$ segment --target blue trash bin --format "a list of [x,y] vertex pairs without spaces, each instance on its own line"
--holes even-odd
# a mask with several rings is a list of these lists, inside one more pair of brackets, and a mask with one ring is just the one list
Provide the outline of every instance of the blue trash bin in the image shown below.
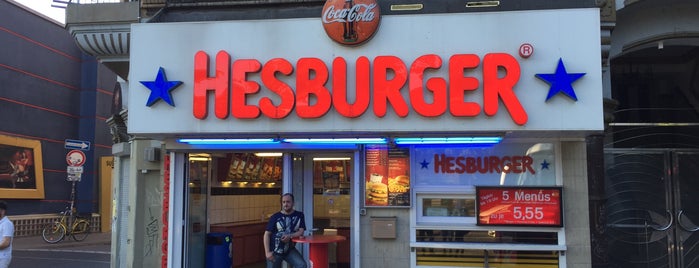
[[207,268],[228,268],[232,267],[232,235],[229,233],[208,233],[206,240],[206,259],[205,263]]

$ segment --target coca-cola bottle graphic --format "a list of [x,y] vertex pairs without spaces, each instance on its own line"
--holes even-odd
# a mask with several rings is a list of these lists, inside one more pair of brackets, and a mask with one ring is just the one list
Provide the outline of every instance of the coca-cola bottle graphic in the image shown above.
[[358,39],[356,30],[355,29],[355,23],[352,18],[353,6],[353,0],[345,0],[343,9],[347,11],[346,13],[344,25],[343,30],[343,38],[345,42],[354,42]]

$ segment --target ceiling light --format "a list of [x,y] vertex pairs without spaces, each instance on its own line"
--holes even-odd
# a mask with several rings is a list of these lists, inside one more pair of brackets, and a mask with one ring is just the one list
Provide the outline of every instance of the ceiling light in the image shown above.
[[311,143],[316,144],[383,144],[387,143],[387,138],[288,138],[286,139],[282,139],[282,142],[293,143],[303,143],[307,144]]
[[207,144],[211,145],[216,144],[265,144],[280,143],[276,140],[271,138],[252,138],[250,139],[178,139],[178,142],[182,143],[193,144],[205,145]]
[[395,144],[401,145],[414,144],[495,144],[499,143],[502,139],[502,137],[430,137],[426,138],[395,138],[394,140]]
[[283,155],[283,153],[281,152],[258,152],[254,154],[259,157],[279,157]]
[[326,161],[343,160],[349,160],[352,158],[348,157],[317,157],[313,158],[313,161]]

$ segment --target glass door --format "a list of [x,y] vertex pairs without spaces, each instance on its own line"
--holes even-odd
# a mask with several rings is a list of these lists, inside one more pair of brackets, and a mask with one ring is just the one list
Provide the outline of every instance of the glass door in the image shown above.
[[308,218],[312,219],[311,225],[307,223],[313,234],[320,234],[341,235],[347,238],[343,241],[329,245],[328,258],[331,267],[350,267],[350,243],[351,229],[350,231],[352,181],[355,177],[353,173],[354,160],[351,153],[336,153],[334,154],[305,154],[303,158],[304,166],[308,169],[304,173],[307,190],[312,186],[312,194],[305,198],[306,202],[304,208]]
[[189,154],[187,158],[186,173],[185,171],[187,184],[185,188],[187,196],[185,207],[187,217],[185,231],[186,236],[184,244],[188,253],[186,260],[186,267],[203,267],[205,264],[205,254],[207,226],[207,202],[208,184],[210,176],[210,169],[211,157],[207,154]]
[[697,267],[699,263],[699,237],[696,233],[699,229],[699,209],[696,205],[699,201],[699,152],[679,152],[668,150],[651,150],[641,151],[609,150],[605,155],[606,166],[607,226],[606,234],[609,262],[614,267]]
[[674,165],[673,170],[677,187],[675,187],[676,227],[677,225],[675,239],[678,245],[677,255],[678,263],[678,267],[699,267],[699,261],[699,229],[699,195],[699,153],[675,153],[673,160]]

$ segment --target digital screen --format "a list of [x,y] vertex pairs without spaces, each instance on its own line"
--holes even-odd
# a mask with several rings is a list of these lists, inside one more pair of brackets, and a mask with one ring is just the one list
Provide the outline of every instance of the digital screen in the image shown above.
[[562,227],[562,187],[476,187],[477,203],[476,201],[477,219],[477,225],[539,226]]

